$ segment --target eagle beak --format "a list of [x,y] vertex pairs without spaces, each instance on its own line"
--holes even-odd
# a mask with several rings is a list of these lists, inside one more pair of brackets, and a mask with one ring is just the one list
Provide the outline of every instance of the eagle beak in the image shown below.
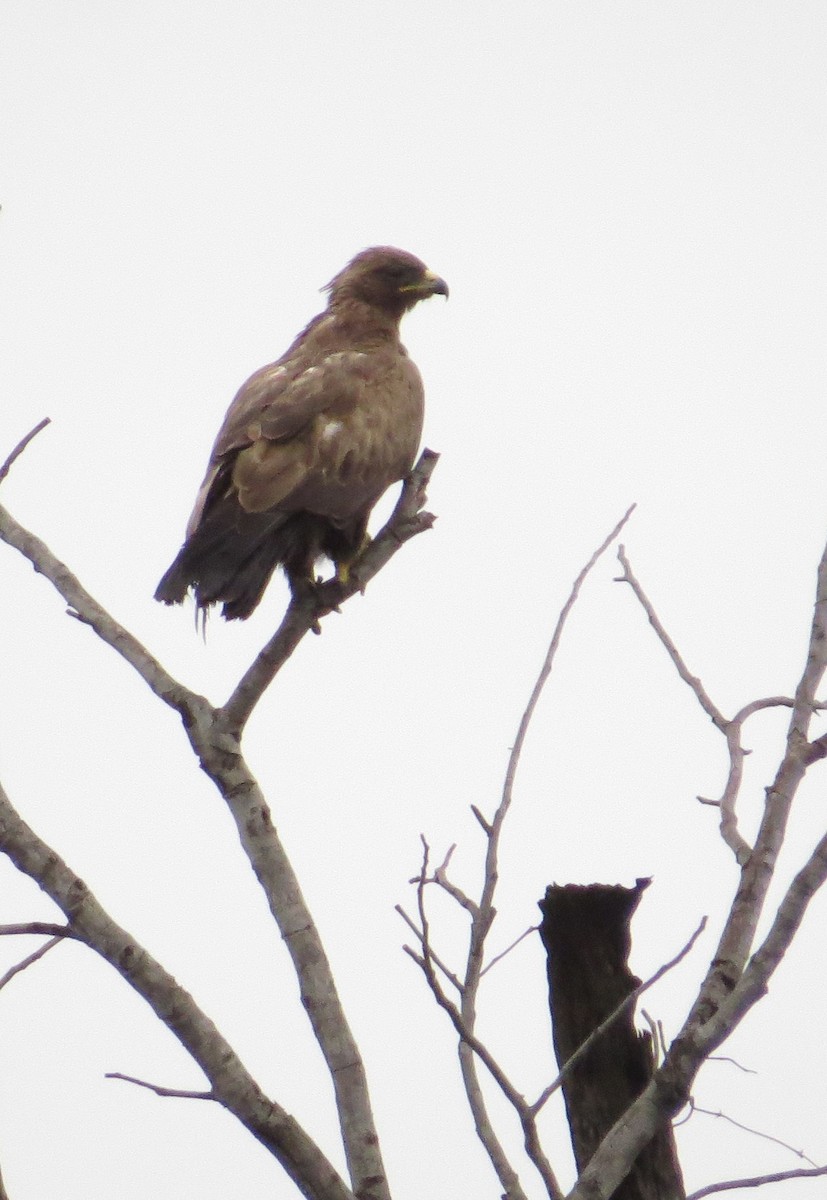
[[403,293],[413,293],[420,297],[426,297],[437,294],[448,297],[449,291],[447,283],[433,271],[426,269],[417,282],[403,285],[398,289]]
[[423,291],[431,295],[441,295],[447,298],[449,295],[449,289],[446,281],[430,270],[426,270],[423,279]]

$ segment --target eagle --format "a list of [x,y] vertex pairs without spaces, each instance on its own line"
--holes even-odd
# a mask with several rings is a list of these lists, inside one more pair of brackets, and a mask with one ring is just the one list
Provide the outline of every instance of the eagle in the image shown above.
[[448,285],[413,254],[383,245],[361,251],[327,284],[328,306],[309,323],[279,360],[256,371],[236,394],[215,441],[181,549],[156,588],[155,599],[177,605],[192,591],[198,616],[204,618],[212,605],[221,604],[224,619],[247,619],[259,603],[275,569],[282,566],[295,597],[314,584],[317,561],[326,557],[334,564],[337,579],[344,580],[366,542],[370,511],[387,488],[410,473],[421,437],[424,393],[420,374],[399,339],[401,317],[419,301],[436,294],[448,297]]

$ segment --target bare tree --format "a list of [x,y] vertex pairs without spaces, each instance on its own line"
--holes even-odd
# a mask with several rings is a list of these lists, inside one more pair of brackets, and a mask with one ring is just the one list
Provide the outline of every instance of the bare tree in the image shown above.
[[[629,989],[579,1046],[566,1045],[558,1073],[535,1099],[527,1100],[477,1033],[477,1003],[486,972],[503,956],[490,954],[487,941],[494,921],[500,835],[512,802],[520,756],[540,693],[552,668],[566,621],[592,565],[617,540],[628,512],[579,573],[555,628],[546,659],[519,726],[499,803],[492,817],[472,809],[484,841],[484,880],[479,897],[470,895],[449,876],[451,850],[434,869],[426,840],[416,883],[416,912],[402,914],[417,940],[408,950],[456,1032],[462,1077],[475,1125],[503,1192],[511,1200],[524,1200],[526,1192],[495,1128],[482,1080],[487,1076],[508,1100],[522,1129],[527,1161],[552,1200],[610,1200],[647,1147],[689,1103],[696,1072],[760,999],[827,874],[827,833],[819,842],[780,901],[766,935],[756,944],[756,934],[796,793],[807,771],[827,755],[827,736],[810,740],[809,731],[827,661],[827,549],[819,566],[816,603],[805,667],[794,697],[775,696],[750,702],[729,718],[718,709],[673,644],[620,547],[621,579],[633,592],[680,675],[727,743],[729,773],[718,806],[721,835],[739,867],[739,884],[707,975],[682,1028],[619,1116],[582,1163],[576,1184],[565,1194],[540,1139],[536,1120],[550,1097],[629,1012],[641,993],[694,948],[699,929],[651,979]],[[0,987],[67,937],[83,943],[109,963],[151,1007],[203,1072],[209,1086],[201,1091],[178,1090],[120,1075],[159,1093],[221,1103],[276,1158],[303,1195],[314,1200],[391,1200],[362,1061],[342,1007],[324,948],[270,815],[268,804],[242,752],[242,734],[256,704],[304,636],[367,584],[405,542],[431,526],[433,518],[424,510],[426,488],[437,457],[426,450],[406,483],[392,516],[344,584],[334,579],[291,603],[280,626],[225,701],[217,708],[178,681],[123,627],[106,612],[48,547],[0,507],[0,538],[30,561],[65,600],[69,612],[121,656],[162,702],[178,712],[196,758],[227,804],[243,847],[292,958],[306,1010],[332,1081],[348,1177],[343,1179],[307,1131],[256,1080],[208,1016],[150,953],[111,919],[83,880],[27,825],[0,788],[0,848],[20,871],[36,881],[63,914],[65,922],[0,926],[3,935],[38,934],[47,940],[0,981]],[[785,750],[767,797],[763,820],[751,844],[740,830],[737,811],[744,755],[741,730],[751,715],[770,706],[792,709]],[[469,917],[468,953],[463,969],[455,969],[436,946],[426,899],[434,886],[449,896]],[[691,1197],[827,1172],[825,1167],[709,1184]],[[37,429],[11,452],[0,471],[1,481]]]

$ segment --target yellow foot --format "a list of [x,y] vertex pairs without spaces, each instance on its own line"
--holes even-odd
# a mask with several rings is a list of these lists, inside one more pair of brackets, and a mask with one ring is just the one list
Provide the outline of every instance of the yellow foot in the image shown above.
[[344,586],[348,584],[350,580],[350,574],[353,567],[359,560],[371,543],[371,538],[366,532],[356,553],[351,559],[339,561],[335,562],[335,580]]

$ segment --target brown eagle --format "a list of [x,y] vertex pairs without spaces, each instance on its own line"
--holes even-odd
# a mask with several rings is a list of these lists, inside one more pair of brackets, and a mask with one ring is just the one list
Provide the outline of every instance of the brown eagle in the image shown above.
[[402,315],[422,299],[435,294],[448,295],[448,285],[412,254],[390,247],[375,247],[359,253],[328,285],[327,309],[313,319],[278,361],[253,373],[234,398],[215,442],[181,550],[159,583],[154,598],[168,604],[181,603],[191,588],[199,614],[205,615],[211,604],[222,603],[224,619],[246,619],[257,606],[276,567],[283,566],[294,594],[313,580],[316,560],[328,557],[342,580],[365,543],[369,514],[384,490],[410,472],[419,443],[423,417],[423,381],[398,337]]

